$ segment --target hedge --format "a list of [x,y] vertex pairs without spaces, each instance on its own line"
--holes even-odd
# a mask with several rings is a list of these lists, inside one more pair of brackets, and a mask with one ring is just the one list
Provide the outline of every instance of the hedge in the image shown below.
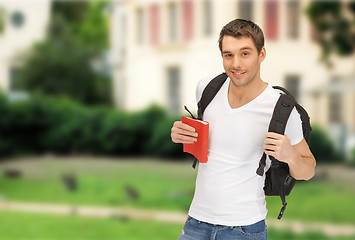
[[79,153],[84,154],[115,155],[148,155],[164,157],[180,157],[184,155],[181,149],[181,144],[173,144],[170,139],[170,130],[174,121],[178,119],[167,114],[163,108],[153,105],[143,111],[129,112],[102,106],[89,107],[65,98],[52,98],[36,95],[27,100],[10,102],[4,95],[0,95],[0,157],[6,157],[27,154],[40,154],[44,153],[63,154]]
[[[152,105],[145,110],[134,112],[129,112],[102,106],[91,107],[85,106],[66,98],[52,98],[36,95],[27,100],[11,102],[2,94],[0,94],[0,157],[6,157],[27,154],[40,154],[44,153],[63,154],[77,153],[82,154],[117,155],[143,155],[165,157],[176,157],[187,156],[182,150],[182,145],[173,143],[170,138],[170,130],[174,121],[178,120],[180,116],[171,116],[162,108],[156,105]],[[310,148],[318,162],[330,161],[339,158],[330,139],[324,130],[319,125],[312,125]]]

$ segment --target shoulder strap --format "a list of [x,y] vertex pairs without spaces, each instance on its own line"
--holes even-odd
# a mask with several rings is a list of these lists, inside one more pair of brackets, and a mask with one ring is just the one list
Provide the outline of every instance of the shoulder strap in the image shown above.
[[[224,83],[228,77],[226,73],[222,73],[211,80],[208,84],[203,91],[201,98],[197,104],[198,108],[198,119],[202,121],[203,115],[203,114],[206,108],[213,99]],[[192,167],[195,169],[197,163],[197,159],[195,157],[194,160]]]
[[[281,94],[275,106],[273,113],[272,118],[270,122],[268,132],[276,132],[274,133],[284,134],[284,133],[288,119],[292,111],[296,104],[296,101],[291,96],[283,94]],[[259,162],[259,166],[257,170],[257,174],[261,176],[264,174],[264,169],[266,165],[266,156],[265,152],[264,152],[262,157]],[[269,156],[270,160],[276,160],[271,156]]]
[[226,73],[222,73],[210,81],[203,91],[200,101],[198,103],[198,119],[202,120],[203,116],[203,114],[206,108],[213,99],[221,87],[228,77]]
[[[285,90],[285,94],[281,94],[275,106],[273,113],[272,118],[269,125],[269,132],[274,132],[280,134],[284,134],[287,122],[291,113],[293,109],[297,104],[295,100],[291,95],[287,95],[287,91]],[[286,184],[281,182],[280,169],[281,165],[288,165],[280,161],[269,155],[271,162],[271,167],[274,171],[271,171],[271,180],[276,186],[283,205],[278,216],[278,219],[281,219],[284,213],[287,203],[285,197],[286,193]],[[261,176],[263,175],[266,162],[265,163],[266,158],[266,154],[264,153],[259,163],[259,167],[257,170],[257,174]],[[288,177],[292,177],[289,174]],[[280,89],[283,91],[285,89]]]
[[293,109],[296,105],[297,104],[294,98],[289,95],[281,94],[276,104],[274,109],[272,118],[270,122],[269,128],[269,132],[274,132],[280,134],[284,134],[287,122],[291,113]]
[[310,118],[307,112],[303,107],[298,104],[296,105],[296,109],[300,115],[302,124],[303,133],[305,140],[309,146],[310,143],[310,136],[312,129],[310,123]]
[[[309,146],[310,143],[310,134],[312,129],[310,123],[310,118],[307,112],[302,106],[297,103],[296,102],[295,108],[296,106],[296,109],[300,115],[302,124],[303,134],[306,141]],[[274,89],[277,89],[282,91],[296,101],[294,97],[284,88],[279,86],[273,86]]]

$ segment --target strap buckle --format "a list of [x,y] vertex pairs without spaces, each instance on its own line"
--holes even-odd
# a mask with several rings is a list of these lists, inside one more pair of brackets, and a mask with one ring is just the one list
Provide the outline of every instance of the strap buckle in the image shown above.
[[277,219],[279,220],[283,217],[287,204],[287,202],[285,202],[284,201],[283,206],[281,209]]
[[262,157],[259,162],[259,166],[256,172],[259,176],[263,176],[264,172],[264,169],[266,165],[266,155],[267,154],[263,153]]

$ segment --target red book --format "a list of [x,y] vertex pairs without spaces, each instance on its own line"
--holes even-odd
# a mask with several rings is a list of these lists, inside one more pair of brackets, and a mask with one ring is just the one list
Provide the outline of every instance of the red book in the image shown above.
[[198,134],[197,141],[191,144],[183,144],[183,151],[189,153],[193,155],[198,159],[200,163],[207,163],[208,143],[209,127],[209,123],[205,121],[194,119],[182,116],[182,122],[194,128]]

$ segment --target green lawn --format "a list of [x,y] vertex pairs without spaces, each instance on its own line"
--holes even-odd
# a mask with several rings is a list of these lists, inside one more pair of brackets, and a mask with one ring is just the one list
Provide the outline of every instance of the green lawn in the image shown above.
[[[190,162],[152,161],[154,160],[139,161],[128,159],[121,161],[113,161],[105,159],[75,159],[71,158],[63,160],[56,158],[51,160],[39,159],[30,159],[18,161],[7,162],[0,164],[0,170],[11,167],[23,170],[23,177],[18,179],[10,179],[0,176],[0,195],[10,200],[40,202],[113,206],[124,207],[124,206],[162,210],[176,210],[186,212],[192,199],[194,188],[195,175],[197,171],[192,169]],[[355,200],[355,188],[350,185],[345,187],[338,183],[326,181],[320,182],[311,181],[297,183],[291,194],[287,199],[288,204],[284,219],[292,219],[355,224],[355,211],[352,211]],[[78,191],[70,192],[65,189],[61,181],[61,173],[75,173],[78,177]],[[276,218],[281,207],[281,200],[277,197],[267,197],[269,213],[268,218]],[[130,198],[127,192],[126,187],[135,189],[138,193],[138,197],[134,199]]]
[[184,224],[172,224],[157,222],[140,221],[136,220],[108,219],[100,219],[86,218],[74,216],[58,216],[43,214],[35,214],[12,212],[0,212],[0,239],[22,239],[26,240],[35,239],[44,239],[49,240],[56,239],[60,240],[89,239],[101,240],[110,239],[122,239],[127,240],[140,239],[144,240],[177,239]]
[[[69,159],[67,160],[47,160],[20,161],[14,162],[11,166],[22,170],[24,174],[23,178],[15,179],[6,179],[2,174],[0,177],[0,194],[7,198],[12,200],[29,201],[35,202],[42,201],[50,203],[61,203],[114,206],[126,206],[144,208],[157,209],[180,210],[185,211],[188,209],[194,189],[194,181],[196,172],[191,168],[190,164],[173,162],[143,161],[139,161],[127,160],[123,161],[91,160],[79,160]],[[64,186],[61,180],[62,173],[75,173],[78,178],[78,190],[74,192],[67,191]],[[129,195],[127,188],[135,189],[138,193],[138,197],[133,199]]]
[[[288,203],[284,217],[288,219],[295,219],[311,221],[345,223],[355,224],[355,211],[353,211],[355,200],[355,189],[345,188],[341,187],[340,183],[328,182],[317,182],[312,181],[308,182],[303,182],[296,184],[290,195],[286,199]],[[268,215],[269,218],[276,218],[281,208],[281,201],[279,197],[267,197],[267,206],[269,210]]]
[[[75,216],[56,216],[44,214],[36,214],[2,211],[0,214],[0,239],[33,240],[38,239],[55,240],[53,239],[64,240],[88,239],[103,240],[107,239],[142,240],[162,240],[177,239],[184,224],[169,224],[158,222],[139,221],[135,220],[109,219],[98,219],[86,218]],[[295,234],[291,232],[268,229],[269,239],[276,240],[353,240],[355,237],[327,237],[318,233],[311,233]]]

